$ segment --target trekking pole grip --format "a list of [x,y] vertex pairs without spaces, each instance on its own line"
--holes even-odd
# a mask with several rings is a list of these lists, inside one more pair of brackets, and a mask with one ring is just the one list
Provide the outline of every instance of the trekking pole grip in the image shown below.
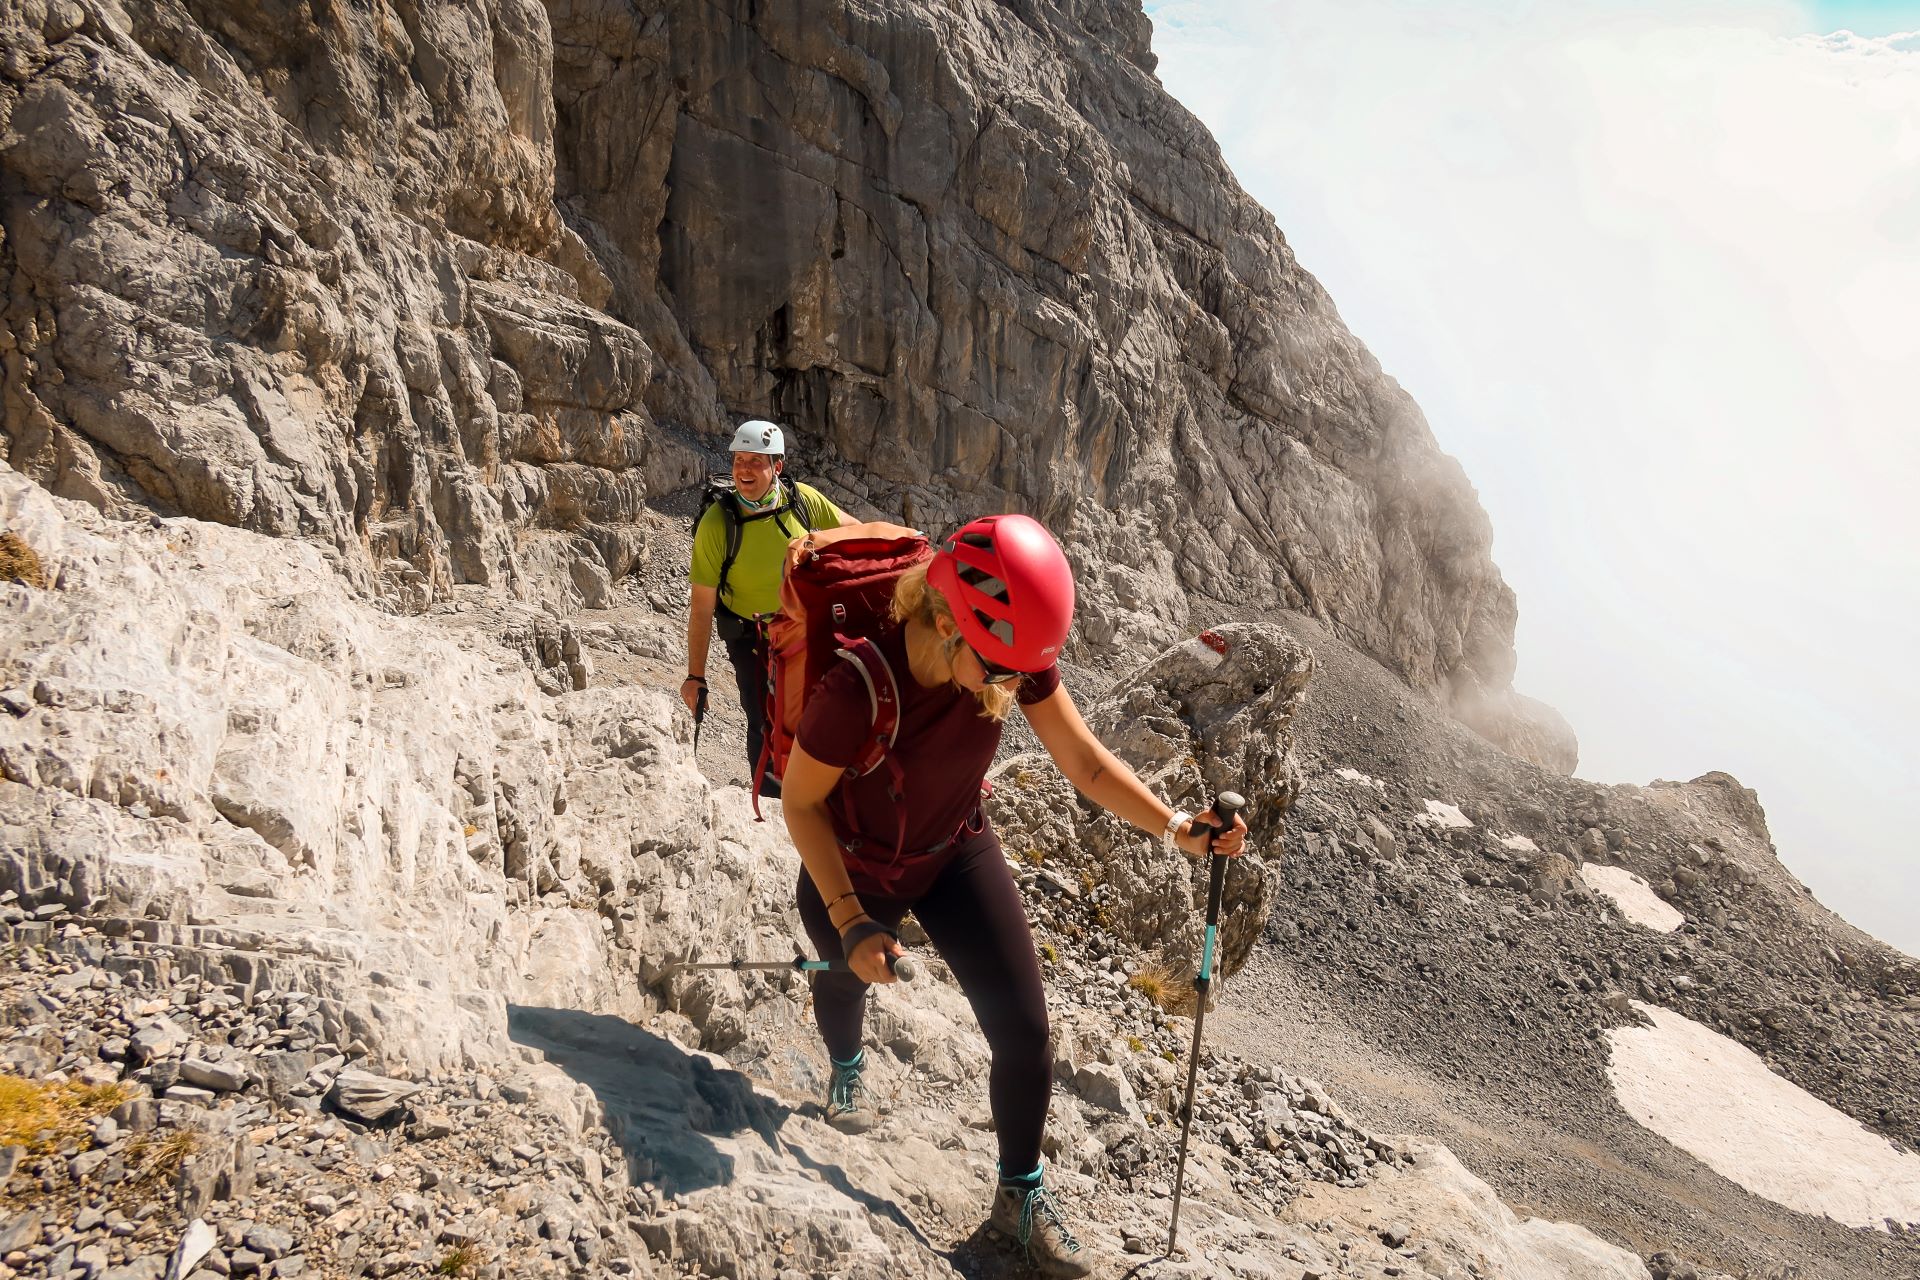
[[[1196,822],[1195,827],[1208,832],[1210,850],[1212,837],[1231,831],[1236,816],[1246,805],[1245,798],[1236,792],[1222,791],[1218,795],[1210,809],[1221,818],[1221,826]],[[1227,857],[1213,853],[1211,860],[1208,923],[1213,924],[1217,919],[1217,910]]]
[[[1202,963],[1195,980],[1196,988],[1204,993],[1210,985],[1212,962],[1228,857],[1217,853],[1211,855],[1208,897]],[[1238,793],[1224,790],[1217,797],[1211,809],[1222,819],[1222,827],[1203,824],[1209,832],[1209,844],[1212,836],[1231,829],[1236,814],[1245,807],[1245,799]]]
[[[889,970],[898,981],[905,983],[914,981],[920,974],[919,963],[909,956],[894,956],[889,954],[886,959]],[[821,968],[834,972],[853,973],[850,962],[841,959],[824,962],[797,962],[800,968]]]
[[1218,794],[1210,809],[1221,818],[1222,826],[1198,822],[1194,824],[1196,830],[1204,830],[1212,834],[1223,834],[1232,829],[1235,816],[1246,807],[1246,801],[1241,794],[1231,791],[1223,791]]

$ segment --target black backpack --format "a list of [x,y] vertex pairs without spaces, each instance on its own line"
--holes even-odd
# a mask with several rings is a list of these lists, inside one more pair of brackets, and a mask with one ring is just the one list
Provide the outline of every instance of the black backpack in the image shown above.
[[742,513],[736,500],[736,487],[730,476],[708,476],[704,483],[700,504],[692,523],[692,530],[695,534],[709,507],[719,505],[726,528],[726,550],[716,588],[723,609],[729,571],[736,559],[743,541],[744,524],[756,521],[777,518],[791,513],[798,516],[802,533],[814,532],[808,504],[800,494],[798,481],[781,476],[775,482],[786,486],[786,501],[767,510],[748,515]]

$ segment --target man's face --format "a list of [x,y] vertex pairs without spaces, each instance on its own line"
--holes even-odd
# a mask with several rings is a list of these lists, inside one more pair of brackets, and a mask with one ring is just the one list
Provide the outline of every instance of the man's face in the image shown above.
[[732,456],[732,475],[737,491],[749,501],[759,501],[767,495],[782,467],[782,460],[767,455],[748,452],[734,452]]

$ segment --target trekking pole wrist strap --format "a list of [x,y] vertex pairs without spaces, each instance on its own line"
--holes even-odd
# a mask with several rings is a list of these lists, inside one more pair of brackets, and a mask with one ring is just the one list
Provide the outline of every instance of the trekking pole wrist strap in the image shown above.
[[866,938],[876,935],[883,935],[897,942],[898,934],[892,929],[868,917],[849,925],[841,932],[842,953],[850,957],[852,953]]
[[695,682],[704,685],[708,682],[703,676],[688,673],[683,682]]

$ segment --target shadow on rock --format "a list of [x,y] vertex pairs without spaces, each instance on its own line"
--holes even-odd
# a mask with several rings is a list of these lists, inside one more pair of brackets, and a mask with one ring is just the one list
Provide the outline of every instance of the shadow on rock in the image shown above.
[[788,1145],[786,1151],[801,1165],[818,1173],[824,1183],[859,1205],[871,1215],[884,1217],[913,1236],[923,1247],[953,1262],[951,1253],[935,1244],[895,1201],[860,1190],[854,1186],[840,1167],[818,1161],[797,1145]]
[[652,1180],[670,1192],[682,1194],[734,1182],[734,1159],[712,1139],[752,1132],[775,1151],[782,1149],[777,1134],[789,1111],[754,1091],[748,1078],[616,1017],[566,1009],[508,1005],[508,1031],[513,1042],[540,1050],[548,1061],[594,1091],[606,1114],[609,1127],[625,1152],[630,1181]]

